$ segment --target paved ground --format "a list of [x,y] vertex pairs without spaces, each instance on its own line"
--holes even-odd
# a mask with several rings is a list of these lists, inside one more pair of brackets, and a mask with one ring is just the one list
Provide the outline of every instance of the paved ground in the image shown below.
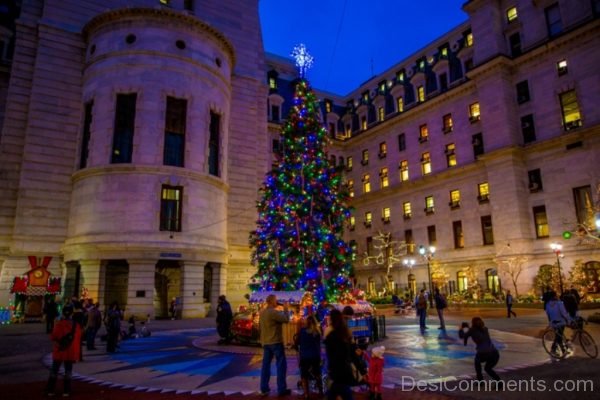
[[[522,381],[521,388],[532,399],[565,398],[553,386],[557,379],[572,379],[572,383],[566,382],[567,388],[578,383],[576,379],[591,379],[595,386],[584,388],[584,382],[579,383],[581,391],[568,394],[570,398],[597,398],[600,388],[600,361],[579,357],[577,350],[573,358],[552,364],[542,349],[540,340],[535,337],[545,325],[545,316],[537,310],[517,310],[520,318],[507,320],[497,309],[468,310],[449,313],[447,334],[437,331],[437,318],[430,318],[431,329],[421,336],[412,317],[389,317],[388,337],[383,343],[386,347],[385,398],[506,398],[524,397],[509,391],[487,391],[483,388],[458,392],[455,388],[465,389],[470,380],[467,376],[473,374],[472,359],[474,353],[471,345],[465,348],[457,338],[456,329],[462,320],[469,320],[472,315],[481,315],[492,330],[492,336],[501,351],[501,359],[497,368],[503,379],[525,381],[533,377],[544,381],[531,381],[527,389]],[[212,320],[206,320],[152,321],[152,338],[123,342],[119,353],[109,357],[102,350],[85,355],[85,362],[75,365],[75,372],[81,376],[74,388],[79,398],[136,399],[166,398],[180,391],[179,400],[198,393],[194,398],[200,398],[210,394],[216,400],[226,394],[228,399],[242,398],[251,399],[258,386],[260,363],[260,349],[216,346]],[[41,324],[0,326],[0,392],[3,398],[38,398],[48,373],[43,364],[43,359],[51,350]],[[295,387],[297,366],[295,357],[291,355],[288,359],[289,387]],[[588,329],[599,343],[600,327],[589,325]],[[411,387],[418,383],[429,390],[423,391]],[[541,391],[542,385],[552,390]]]

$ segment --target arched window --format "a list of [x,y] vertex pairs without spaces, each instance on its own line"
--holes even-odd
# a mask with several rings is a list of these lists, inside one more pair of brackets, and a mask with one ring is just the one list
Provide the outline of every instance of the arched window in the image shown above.
[[585,263],[584,268],[584,272],[586,276],[586,280],[589,282],[588,289],[588,293],[600,293],[600,262],[596,261],[592,261]]
[[466,273],[464,271],[461,271],[457,272],[457,281],[458,291],[461,292],[466,291],[468,288],[468,281]]
[[500,283],[497,272],[495,269],[489,269],[487,270],[486,271],[486,275],[487,289],[491,291],[494,294],[498,293],[500,289]]

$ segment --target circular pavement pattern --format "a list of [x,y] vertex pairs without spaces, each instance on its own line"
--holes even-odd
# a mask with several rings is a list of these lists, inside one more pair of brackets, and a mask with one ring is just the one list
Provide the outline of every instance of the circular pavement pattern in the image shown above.
[[[216,344],[218,338],[215,329],[165,331],[154,333],[152,337],[122,341],[118,353],[106,354],[102,345],[97,351],[85,351],[84,362],[75,364],[73,377],[87,382],[139,391],[203,394],[232,393],[252,394],[258,392],[263,349],[256,347],[247,347],[234,345],[222,346]],[[387,326],[387,338],[377,343],[386,346],[385,358],[384,387],[392,388],[409,385],[418,380],[428,381],[451,380],[470,378],[473,373],[474,346],[471,342],[465,347],[455,331],[447,333],[436,329],[421,335],[417,325]],[[496,370],[500,373],[549,362],[549,356],[543,351],[541,340],[517,334],[494,330],[489,330],[501,357]],[[290,350],[287,354],[288,387],[296,389],[299,380],[297,354]],[[272,363],[271,389],[275,391],[275,362]],[[51,355],[46,355],[45,362],[48,366],[51,362]]]

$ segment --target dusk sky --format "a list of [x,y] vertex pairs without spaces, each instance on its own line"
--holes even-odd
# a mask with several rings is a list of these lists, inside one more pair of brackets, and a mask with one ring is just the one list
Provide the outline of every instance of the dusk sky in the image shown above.
[[419,1],[399,0],[259,0],[265,51],[288,57],[295,44],[304,43],[315,59],[314,67],[307,73],[313,87],[341,95],[345,95],[376,74],[380,73],[442,35],[466,20],[468,16],[460,9],[466,0],[423,0]]

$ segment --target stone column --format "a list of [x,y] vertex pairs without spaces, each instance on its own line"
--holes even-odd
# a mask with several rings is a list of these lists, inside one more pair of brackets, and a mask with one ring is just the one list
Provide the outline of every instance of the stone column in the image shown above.
[[94,302],[98,302],[102,305],[104,305],[104,280],[105,276],[101,260],[82,260],[79,262],[80,268],[80,286],[81,288],[85,287],[88,291],[88,296],[93,299]]
[[144,319],[148,315],[154,319],[154,311],[153,298],[155,278],[155,268],[156,260],[127,260],[129,265],[128,290],[128,297],[126,309],[126,317],[133,315]]
[[207,262],[195,261],[183,261],[182,274],[181,295],[183,302],[182,318],[199,318],[207,316],[208,311],[205,306],[203,297],[204,281],[204,268]]
[[216,308],[218,301],[218,297],[223,294],[226,294],[227,270],[226,264],[212,263],[213,273],[212,285],[211,292],[211,298],[210,315],[216,315]]

